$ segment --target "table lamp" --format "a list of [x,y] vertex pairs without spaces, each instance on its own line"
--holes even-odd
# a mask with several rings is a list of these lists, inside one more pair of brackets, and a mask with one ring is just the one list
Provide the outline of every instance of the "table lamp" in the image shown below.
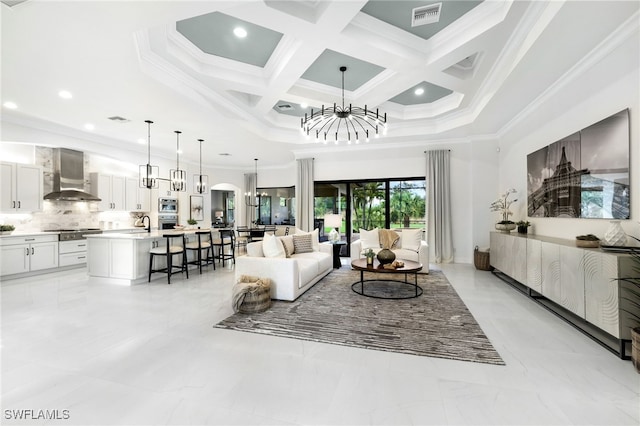
[[340,234],[339,229],[342,223],[342,214],[328,214],[324,216],[324,225],[333,228],[329,234],[329,241],[334,242],[340,241]]

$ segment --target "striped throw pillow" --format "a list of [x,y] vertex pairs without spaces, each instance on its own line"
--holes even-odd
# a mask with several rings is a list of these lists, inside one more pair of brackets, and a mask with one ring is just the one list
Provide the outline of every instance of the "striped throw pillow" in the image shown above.
[[313,252],[313,248],[312,235],[310,234],[303,234],[299,235],[297,234],[293,234],[294,252],[297,253],[304,253]]

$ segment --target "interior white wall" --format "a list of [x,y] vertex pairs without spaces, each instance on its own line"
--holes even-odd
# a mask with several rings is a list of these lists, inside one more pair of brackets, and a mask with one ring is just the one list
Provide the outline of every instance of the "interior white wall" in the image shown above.
[[[640,216],[640,119],[638,113],[640,109],[640,68],[621,76],[617,74],[617,69],[605,60],[565,87],[537,109],[523,124],[516,126],[503,136],[500,141],[500,165],[499,190],[503,191],[511,186],[518,190],[519,201],[515,207],[515,220],[526,219],[526,193],[527,187],[526,156],[531,153],[564,137],[599,121],[626,108],[630,108],[631,162],[631,219],[621,222],[625,232],[636,237],[640,237],[640,227],[638,223]],[[577,235],[589,233],[602,237],[610,222],[604,219],[530,218],[533,226],[530,231],[536,234],[571,239]],[[574,100],[583,98],[585,90],[590,94],[586,100],[578,102]],[[631,59],[637,61],[637,55]]]

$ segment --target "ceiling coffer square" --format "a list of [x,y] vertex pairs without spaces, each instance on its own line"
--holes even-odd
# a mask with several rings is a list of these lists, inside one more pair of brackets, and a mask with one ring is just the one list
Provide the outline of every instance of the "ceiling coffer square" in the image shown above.
[[412,12],[411,23],[413,27],[439,22],[442,3],[433,4],[419,7],[413,9]]

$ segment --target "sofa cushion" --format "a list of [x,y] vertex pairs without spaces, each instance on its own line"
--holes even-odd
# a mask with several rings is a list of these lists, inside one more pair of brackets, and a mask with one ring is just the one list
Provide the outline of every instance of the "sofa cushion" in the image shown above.
[[379,235],[379,229],[375,228],[374,230],[368,231],[364,229],[360,229],[359,234],[360,232],[361,250],[365,250],[369,248],[375,249],[380,248]]
[[286,256],[285,250],[279,238],[271,234],[265,233],[263,239],[262,246],[264,257],[271,258],[285,258]]
[[248,243],[246,248],[247,254],[247,256],[252,257],[264,257],[264,253],[262,247],[262,242],[256,242],[252,243]]
[[399,247],[403,249],[410,250],[417,252],[419,251],[422,239],[422,229],[403,229],[400,235],[400,243]]
[[298,235],[311,234],[312,236],[313,251],[319,251],[319,229],[317,228],[315,229],[311,232],[307,232],[303,231],[298,228],[295,228],[295,231],[294,235]]
[[318,267],[317,274],[332,268],[333,266],[333,258],[331,254],[319,251],[315,251],[301,254],[296,253],[293,257],[297,259],[303,258],[306,259],[312,259],[316,262]]
[[299,254],[294,255],[295,260],[298,264],[299,276],[299,288],[303,287],[313,280],[318,274],[318,261],[312,257],[306,257]]
[[419,254],[417,251],[400,248],[401,249],[396,249],[392,250],[395,255],[396,255],[396,259],[410,260],[412,261],[419,262]]
[[293,239],[293,235],[286,235],[288,236],[283,236],[279,237],[281,241],[285,251],[286,257],[288,258],[295,253]]
[[294,234],[293,237],[294,249],[295,253],[304,253],[313,252],[312,234],[306,233],[304,234]]

